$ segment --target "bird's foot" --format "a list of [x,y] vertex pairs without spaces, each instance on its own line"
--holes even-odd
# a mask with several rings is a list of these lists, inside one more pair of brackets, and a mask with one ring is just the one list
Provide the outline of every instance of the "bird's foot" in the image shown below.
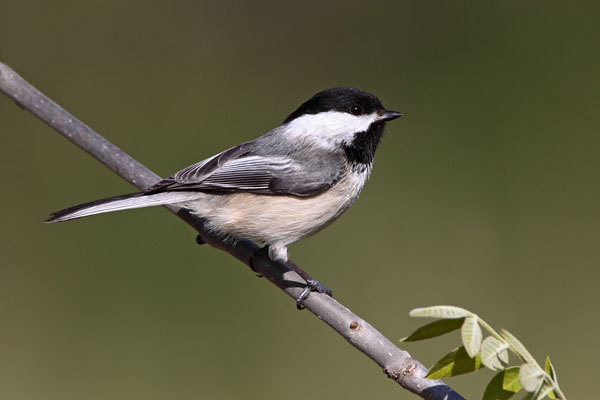
[[323,293],[328,295],[328,296],[332,297],[332,291],[318,281],[312,278],[306,280],[307,284],[301,293],[296,300],[296,305],[298,310],[301,310],[305,308],[303,302],[309,297],[311,292]]
[[[303,279],[306,281],[306,285],[301,293],[296,300],[296,305],[299,310],[301,310],[305,308],[303,304],[305,300],[309,297],[311,292],[324,293],[331,297],[332,297],[332,291],[315,279],[290,260],[288,258],[284,263],[287,265]],[[270,249],[269,244],[256,250],[250,259],[248,264],[252,270],[256,273],[259,278],[263,276],[255,269],[254,264],[260,257],[267,255],[271,258]]]
[[311,276],[301,268],[290,260],[287,260],[287,265],[303,279],[306,281],[306,286],[296,300],[296,305],[299,310],[301,310],[305,308],[303,304],[305,300],[309,297],[311,292],[315,292],[322,293],[326,294],[333,298],[332,291],[323,285],[318,281]]

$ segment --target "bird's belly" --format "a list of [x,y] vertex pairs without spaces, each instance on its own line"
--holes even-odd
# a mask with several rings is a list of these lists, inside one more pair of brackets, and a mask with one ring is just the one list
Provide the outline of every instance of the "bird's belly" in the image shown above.
[[306,197],[267,195],[259,195],[241,192],[223,195],[211,195],[195,204],[187,205],[206,219],[211,230],[232,235],[243,238],[260,241],[266,244],[279,243],[289,244],[315,233],[328,225],[343,213],[357,198],[366,180],[368,173],[363,176],[350,176],[341,180],[328,190],[320,194]]

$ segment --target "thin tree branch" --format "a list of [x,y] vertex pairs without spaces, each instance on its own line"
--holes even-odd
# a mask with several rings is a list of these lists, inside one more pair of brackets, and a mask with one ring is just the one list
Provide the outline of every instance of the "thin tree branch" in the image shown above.
[[[366,355],[382,368],[385,374],[396,381],[404,388],[427,400],[459,400],[464,398],[440,380],[431,380],[424,378],[427,372],[425,367],[406,352],[397,347],[369,324],[334,299],[324,294],[312,293],[304,303],[306,308],[331,327],[355,347]],[[160,180],[158,176],[98,134],[39,91],[6,65],[0,62],[0,91],[108,167],[120,176],[138,188],[144,190]],[[195,217],[186,210],[168,205],[167,208],[196,229],[203,241],[232,255],[247,265],[258,246],[249,241],[243,240],[233,245],[212,236],[205,231],[201,220]],[[253,262],[253,268],[295,300],[304,287],[304,281],[284,264],[271,261],[266,255]]]

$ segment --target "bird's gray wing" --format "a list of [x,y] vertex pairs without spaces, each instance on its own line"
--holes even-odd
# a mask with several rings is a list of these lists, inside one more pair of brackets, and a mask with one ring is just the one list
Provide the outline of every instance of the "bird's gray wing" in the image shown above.
[[262,194],[308,196],[316,194],[331,186],[341,177],[343,162],[334,162],[324,167],[324,159],[339,161],[335,158],[317,158],[317,162],[301,162],[288,155],[256,155],[252,150],[253,146],[250,142],[232,148],[203,161],[188,167],[150,188],[148,192],[154,192],[178,190],[197,190],[209,192],[249,192]]

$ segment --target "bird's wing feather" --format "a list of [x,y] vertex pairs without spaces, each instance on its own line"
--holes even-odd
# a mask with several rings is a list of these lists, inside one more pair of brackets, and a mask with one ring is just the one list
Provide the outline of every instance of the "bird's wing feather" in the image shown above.
[[[178,190],[196,190],[212,192],[248,192],[264,194],[307,196],[316,194],[327,188],[331,187],[339,178],[341,174],[341,168],[324,168],[318,163],[301,163],[287,155],[256,155],[251,151],[252,147],[248,142],[225,151],[180,171],[150,188],[148,192],[154,192]],[[314,165],[313,169],[306,165]]]

